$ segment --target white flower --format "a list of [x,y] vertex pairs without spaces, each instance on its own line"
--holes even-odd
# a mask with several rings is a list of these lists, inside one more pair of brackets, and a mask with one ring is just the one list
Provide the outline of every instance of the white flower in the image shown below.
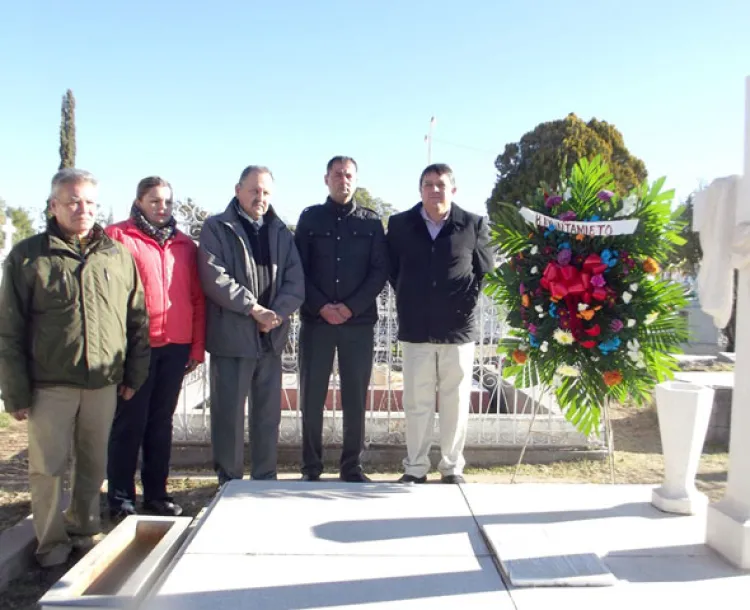
[[600,360],[601,359],[597,356],[593,356],[589,359],[593,362],[599,362]]
[[572,195],[571,188],[567,187],[564,192],[563,195],[563,200],[567,202],[571,199]]
[[643,353],[640,350],[640,345],[637,339],[633,339],[628,341],[626,345],[627,351],[627,355],[634,363],[637,368],[645,368],[645,362]]
[[525,352],[529,350],[530,349],[530,345],[529,344],[524,342],[525,343],[521,343],[518,348],[519,350]]
[[632,294],[626,291],[624,293],[623,291],[622,298],[623,302],[627,304],[631,301],[632,298]]
[[627,326],[628,328],[632,328],[636,326],[636,320],[634,319],[628,319],[627,322]]
[[637,196],[634,194],[630,194],[623,200],[623,204],[621,209],[615,213],[615,217],[619,217],[632,215],[635,212],[638,200]]
[[585,303],[579,303],[577,307],[579,312],[582,312],[589,308],[589,305]]
[[556,368],[556,373],[562,376],[569,377],[576,377],[580,376],[580,371],[577,367],[570,365],[562,364]]
[[544,318],[546,314],[544,313],[539,313],[538,316],[538,318]]
[[538,272],[538,267],[536,266],[534,266],[530,271],[531,274],[537,274]]
[[541,352],[545,353],[548,351],[549,347],[549,345],[547,341],[545,341],[541,343],[539,348]]
[[658,317],[658,312],[654,311],[653,311],[646,315],[646,316],[644,320],[644,324],[647,325],[651,325]]
[[639,285],[636,283],[631,283],[629,287],[632,292],[636,292],[638,289]]
[[536,311],[540,313],[543,312],[543,306],[541,305],[536,305],[535,308]]
[[538,252],[538,246],[536,245],[534,245],[531,249],[530,251],[531,255],[536,255]]
[[574,338],[571,332],[558,328],[553,332],[553,337],[556,341],[562,345],[570,345],[574,343]]

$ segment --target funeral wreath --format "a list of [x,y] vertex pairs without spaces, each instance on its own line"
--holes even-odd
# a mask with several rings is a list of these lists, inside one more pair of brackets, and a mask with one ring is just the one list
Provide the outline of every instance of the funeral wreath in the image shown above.
[[685,242],[678,234],[685,224],[678,219],[683,209],[672,210],[673,191],[662,191],[665,178],[639,186],[623,196],[616,195],[613,175],[599,157],[591,161],[582,158],[554,189],[543,183],[523,207],[504,203],[492,220],[493,238],[501,256],[499,265],[487,279],[486,291],[506,313],[509,332],[498,348],[504,360],[503,375],[519,387],[539,386],[553,392],[564,415],[585,435],[598,431],[602,407],[607,399],[623,401],[629,397],[639,405],[649,400],[654,385],[671,377],[677,366],[673,355],[687,338],[687,323],[681,311],[687,304],[684,286],[661,276],[661,266],[675,247]]

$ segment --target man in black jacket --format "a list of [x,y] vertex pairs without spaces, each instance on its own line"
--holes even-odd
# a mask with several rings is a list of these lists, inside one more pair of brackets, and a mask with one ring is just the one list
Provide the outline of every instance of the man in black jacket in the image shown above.
[[357,206],[353,198],[356,188],[357,164],[352,158],[338,156],[329,161],[325,178],[330,194],[325,203],[309,207],[302,212],[295,233],[295,238],[305,273],[305,300],[301,310],[301,325],[299,342],[300,398],[303,421],[303,480],[317,481],[323,471],[322,450],[323,413],[335,351],[338,355],[343,417],[343,446],[340,463],[340,479],[350,482],[365,482],[369,480],[362,471],[361,456],[364,444],[364,428],[367,390],[371,374],[373,351],[373,329],[377,319],[376,299],[387,281],[388,265],[383,227],[377,212]]
[[407,458],[403,461],[405,472],[399,481],[403,483],[424,483],[430,468],[429,451],[431,446],[436,399],[439,405],[441,460],[438,466],[443,483],[463,483],[464,451],[471,395],[474,347],[477,336],[475,313],[483,276],[493,268],[493,256],[486,219],[461,209],[451,200],[456,190],[452,169],[443,163],[427,166],[420,178],[421,202],[409,210],[391,217],[388,228],[388,241],[392,284],[396,293],[399,335],[403,350],[403,404],[406,420]]

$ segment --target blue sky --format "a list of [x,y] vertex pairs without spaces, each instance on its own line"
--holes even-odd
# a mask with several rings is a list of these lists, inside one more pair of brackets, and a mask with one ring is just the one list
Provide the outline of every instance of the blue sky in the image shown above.
[[269,165],[276,176],[276,209],[294,223],[303,208],[326,198],[323,176],[327,160],[338,153],[355,157],[360,165],[360,185],[403,210],[418,201],[417,179],[427,160],[424,139],[431,115],[437,116],[432,159],[452,164],[460,187],[455,200],[468,209],[481,212],[495,180],[494,159],[505,146],[542,122],[561,118],[570,112],[611,122],[620,129],[631,152],[645,161],[651,179],[664,175],[682,198],[702,182],[742,170],[745,77],[750,74],[750,2],[743,0],[628,1],[399,1],[155,2],[28,2],[3,3],[0,13],[0,194],[11,205],[41,210],[57,165],[61,95],[70,87],[77,98],[77,165],[95,173],[101,181],[100,204],[120,218],[127,214],[139,178],[156,173],[171,181],[179,197],[191,196],[212,213],[225,208],[242,167],[252,163]]

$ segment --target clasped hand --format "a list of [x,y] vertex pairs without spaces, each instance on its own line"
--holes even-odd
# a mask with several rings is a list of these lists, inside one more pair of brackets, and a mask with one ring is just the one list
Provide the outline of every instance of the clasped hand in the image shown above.
[[353,315],[352,311],[343,303],[327,303],[319,312],[321,316],[328,323],[332,325],[338,325],[347,322]]

